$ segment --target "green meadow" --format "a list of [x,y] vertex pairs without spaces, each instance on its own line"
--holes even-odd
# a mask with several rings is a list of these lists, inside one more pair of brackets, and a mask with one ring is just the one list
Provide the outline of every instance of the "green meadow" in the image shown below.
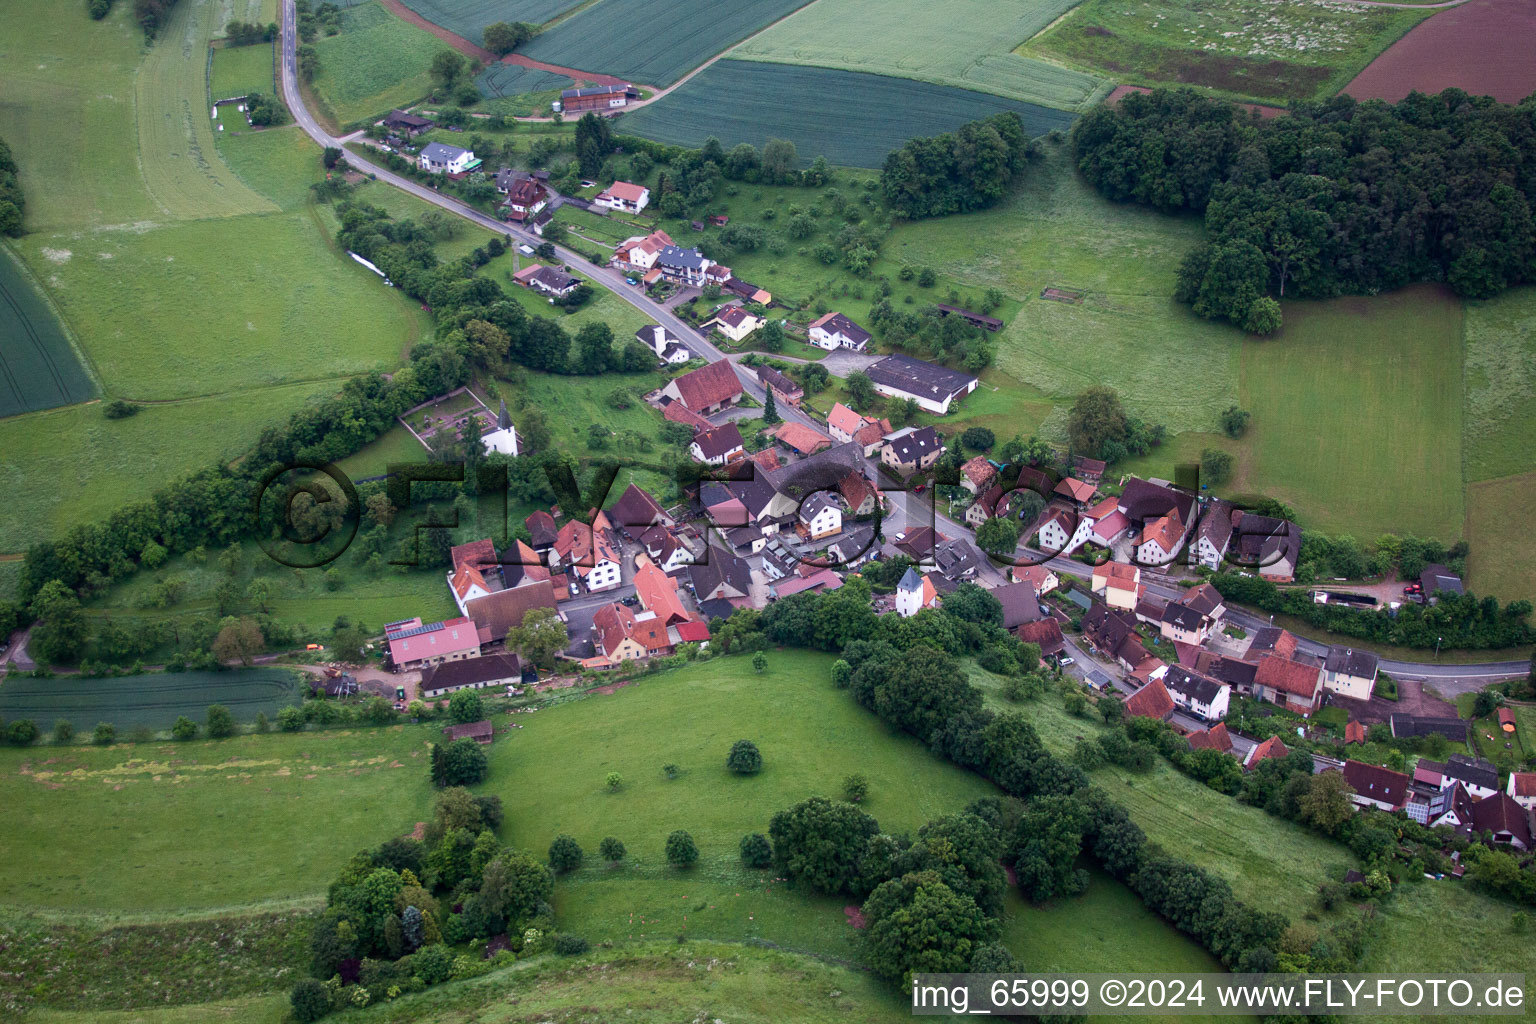
[[321,69],[310,84],[310,91],[323,103],[326,111],[337,124],[349,124],[379,117],[395,107],[415,102],[432,91],[428,70],[434,55],[451,49],[433,35],[396,17],[377,3],[369,2],[345,9],[341,16],[341,32],[334,36],[318,36],[313,44]]

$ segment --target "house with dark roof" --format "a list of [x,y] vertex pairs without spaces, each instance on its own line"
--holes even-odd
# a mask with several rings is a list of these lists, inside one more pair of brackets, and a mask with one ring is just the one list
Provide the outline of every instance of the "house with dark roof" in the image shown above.
[[1044,615],[1038,601],[1034,586],[1026,582],[1009,584],[992,589],[990,593],[1002,606],[1003,617],[1002,626],[1005,630],[1014,630],[1021,625],[1040,620]]
[[1202,514],[1189,550],[1189,561],[1215,571],[1220,570],[1228,552],[1233,530],[1232,516],[1235,510],[1230,503],[1222,499],[1214,499],[1207,504]]
[[553,611],[557,609],[556,584],[547,578],[496,592],[466,603],[466,612],[475,625],[480,635],[486,643],[504,640],[508,633],[521,626],[528,613],[537,608],[544,608]]
[[1281,627],[1271,626],[1263,626],[1253,632],[1248,649],[1244,656],[1245,660],[1257,661],[1263,654],[1274,654],[1287,658],[1293,657],[1297,649],[1297,640],[1295,636]]
[[1224,718],[1229,708],[1231,686],[1178,665],[1174,665],[1162,676],[1162,681],[1177,707],[1207,721],[1216,721]]
[[520,683],[528,668],[517,653],[497,653],[459,661],[448,662],[423,671],[420,687],[421,697],[432,699],[463,689],[480,689]]
[[662,275],[669,280],[691,286],[702,286],[708,275],[708,270],[715,265],[696,248],[685,248],[675,245],[667,245],[656,254],[653,267],[661,271]]
[[552,515],[544,510],[536,510],[525,518],[524,526],[528,529],[531,545],[536,552],[546,552],[554,545],[558,532],[558,527]]
[[1532,835],[1526,810],[1512,798],[1501,792],[1480,799],[1473,806],[1472,828],[1478,833],[1487,833],[1493,845],[1508,846],[1523,851],[1532,849]]
[[690,453],[694,460],[709,465],[723,465],[735,456],[744,452],[744,442],[736,423],[732,421],[721,426],[697,433],[690,446]]
[[797,408],[804,397],[804,389],[784,373],[764,363],[759,363],[754,369],[760,383],[766,390],[771,390],[775,396],[776,402]]
[[670,573],[694,561],[692,547],[667,526],[657,524],[644,531],[640,536],[639,541],[644,548],[647,556],[664,571]]
[[833,492],[817,491],[807,497],[801,504],[797,513],[796,531],[806,540],[814,541],[842,532],[842,509],[840,500]]
[[930,577],[925,574],[919,574],[914,567],[909,566],[897,586],[894,605],[896,613],[904,618],[909,618],[926,608],[934,608],[939,606],[939,594]]
[[427,118],[412,114],[395,108],[383,119],[382,124],[392,132],[405,138],[412,138],[426,131],[435,126],[435,122]]
[[722,359],[674,378],[662,390],[662,396],[680,403],[691,412],[701,415],[707,415],[736,404],[743,396],[742,384],[729,360]]
[[936,430],[931,426],[903,428],[887,436],[880,451],[881,462],[904,477],[932,466],[944,452],[944,445]]
[[1467,738],[1467,723],[1459,718],[1432,716],[1420,716],[1408,713],[1394,712],[1389,715],[1389,724],[1393,738],[1417,738],[1437,734],[1454,743],[1464,743]]
[[1020,641],[1039,644],[1042,658],[1056,657],[1065,651],[1065,641],[1058,620],[1051,615],[1037,620],[1023,623],[1014,630],[1014,634]]
[[972,579],[984,561],[984,556],[972,545],[963,538],[940,542],[934,550],[933,560],[941,575],[952,582],[957,582]]
[[1071,475],[1086,482],[1097,486],[1101,481],[1107,466],[1106,461],[1080,456],[1074,456],[1072,462]]
[[1301,542],[1301,528],[1289,521],[1237,510],[1233,514],[1233,534],[1229,547],[1229,560],[1244,568],[1254,571],[1262,578],[1274,582],[1289,582],[1293,580],[1299,557]]
[[1373,808],[1393,812],[1404,809],[1408,801],[1410,777],[1406,774],[1381,767],[1347,759],[1343,769],[1344,780],[1354,792],[1349,799],[1359,808]]
[[878,393],[901,400],[912,399],[923,410],[940,415],[947,414],[954,401],[975,390],[979,383],[979,378],[897,353],[890,355],[869,366],[866,371]]
[[1452,753],[1448,758],[1441,770],[1444,779],[1453,779],[1460,782],[1474,798],[1481,799],[1500,791],[1498,768],[1488,760],[1464,754]]
[[473,151],[439,142],[432,142],[423,147],[418,154],[418,164],[421,170],[431,173],[440,173],[453,177],[469,173],[481,163],[475,157]]
[[827,350],[844,348],[857,352],[864,351],[872,337],[870,333],[840,312],[832,311],[823,315],[809,325],[807,335],[808,343]]
[[1461,578],[1442,565],[1433,564],[1425,566],[1420,576],[1423,598],[1430,604],[1435,603],[1442,594],[1463,595],[1464,589]]
[[470,739],[482,745],[491,745],[493,738],[493,726],[490,720],[482,720],[476,722],[451,725],[443,728],[442,732],[446,742],[450,743],[462,739]]
[[934,551],[939,544],[949,539],[931,527],[923,526],[909,529],[898,535],[893,545],[900,551],[918,563],[932,563]]
[[1195,667],[1201,673],[1231,686],[1240,693],[1246,694],[1251,692],[1257,669],[1256,663],[1220,655],[1210,651],[1201,651],[1197,656]]
[[630,540],[637,540],[653,526],[659,524],[669,528],[676,525],[675,521],[651,494],[634,484],[630,484],[607,512],[608,522]]
[[582,282],[577,278],[554,267],[533,264],[518,271],[513,275],[514,281],[526,287],[540,292],[554,298],[563,298],[572,293]]
[[1133,671],[1148,655],[1136,631],[1137,621],[1133,613],[1115,609],[1098,602],[1092,602],[1082,619],[1082,628],[1085,637],[1095,649],[1103,655],[1116,659],[1127,672]]
[[1346,646],[1334,645],[1330,649],[1324,663],[1324,688],[1348,698],[1363,701],[1370,698],[1378,672],[1378,657],[1373,652],[1357,650]]
[[635,334],[637,340],[655,353],[661,362],[671,365],[686,363],[693,358],[693,354],[680,339],[660,325],[651,324],[638,329]]
[[718,599],[733,600],[744,600],[748,597],[751,583],[751,569],[744,560],[717,546],[711,545],[704,560],[689,567],[688,571],[695,598],[701,604]]

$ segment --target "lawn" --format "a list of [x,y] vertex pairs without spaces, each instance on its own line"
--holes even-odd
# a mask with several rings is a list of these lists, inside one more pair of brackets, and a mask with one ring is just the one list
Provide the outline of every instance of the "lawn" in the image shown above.
[[218,48],[213,51],[210,95],[214,101],[258,93],[270,97],[276,95],[276,85],[274,77],[274,46],[268,42],[243,46]]
[[[931,136],[956,129],[964,123],[1007,110],[1018,112],[1030,137],[1069,127],[1074,117],[1062,111],[976,91],[909,79],[857,72],[754,61],[721,60],[665,97],[622,118],[620,130],[666,143],[696,147],[713,135],[728,149],[744,141],[761,147],[770,137],[794,140],[803,163],[820,154],[833,164],[858,167],[879,167],[887,155],[913,136]],[[835,104],[826,102],[829,94],[839,97]]]
[[499,22],[519,22],[541,25],[581,5],[585,0],[406,0],[406,6],[424,18],[478,44],[483,43],[483,29],[488,25]]
[[527,43],[519,52],[532,59],[563,67],[618,76],[643,85],[666,86],[718,54],[805,4],[808,0],[740,0],[710,7],[708,19],[701,19],[698,5],[677,0],[605,0],[599,5],[588,6]]
[[1452,539],[1462,534],[1464,511],[1461,448],[1463,413],[1461,305],[1447,291],[1426,284],[1375,297],[1285,304],[1286,325],[1270,340],[1242,345],[1242,406],[1253,414],[1245,440],[1251,452],[1238,482],[1247,490],[1268,494],[1296,507],[1307,527],[1369,539],[1386,532]]
[[1282,104],[1291,99],[1322,99],[1338,91],[1383,50],[1431,12],[1334,3],[1294,3],[1289,0],[1088,0],[1020,48],[1021,55],[1059,62],[1120,81],[1144,85],[1195,84],[1240,97]]
[[941,4],[905,0],[818,0],[734,49],[733,58],[866,71],[982,91],[1067,110],[1080,110],[1109,85],[1100,78],[1051,63],[1022,57],[1011,51],[1076,5],[1080,0],[1034,0],[1002,6],[984,0],[954,0]]
[[0,418],[85,400],[95,395],[96,387],[61,322],[38,287],[8,245],[0,243],[0,337],[8,341],[0,353]]
[[1526,472],[1536,467],[1529,439],[1536,436],[1536,286],[1524,286],[1487,300],[1472,300],[1465,303],[1466,366],[1465,371],[1466,402],[1464,445],[1465,470],[1468,481],[1481,481]]
[[296,125],[255,130],[245,126],[242,121],[237,126],[218,134],[217,141],[219,155],[249,187],[267,197],[285,211],[296,210],[306,206],[312,198],[311,185],[321,180],[324,173],[320,148]]
[[1529,705],[1509,705],[1516,717],[1516,731],[1513,735],[1503,732],[1496,715],[1487,716],[1469,723],[1469,729],[1475,742],[1477,754],[1493,762],[1498,766],[1501,776],[1513,771],[1523,770],[1529,760],[1536,756],[1536,708]]
[[208,706],[221,703],[232,711],[237,722],[253,722],[262,711],[272,718],[280,707],[300,701],[299,691],[293,672],[285,669],[259,668],[241,671],[165,673],[103,679],[61,678],[46,679],[14,678],[0,682],[0,716],[8,720],[28,718],[46,731],[58,718],[69,718],[80,735],[87,734],[100,721],[114,724],[124,735],[131,726],[143,725],[157,731],[168,730],[179,714],[203,723]]
[[436,53],[450,50],[448,45],[424,30],[399,19],[372,1],[342,11],[342,31],[334,36],[319,36],[313,43],[321,69],[311,83],[311,91],[326,105],[328,113],[340,124],[351,124],[380,117],[391,109],[420,99],[431,91],[430,64]]
[[431,787],[426,768],[426,744],[440,734],[426,725],[289,734],[245,735],[224,740],[0,751],[0,800],[11,815],[12,834],[29,840],[9,843],[10,868],[0,880],[0,904],[46,910],[109,912],[197,911],[302,897],[317,899],[353,851],[407,831],[430,814]]
[[1521,599],[1536,601],[1536,542],[1525,532],[1510,533],[1509,523],[1524,521],[1536,499],[1536,471],[1498,479],[1471,483],[1467,489],[1466,537],[1470,546],[1468,561],[1468,587],[1478,594],[1495,596],[1506,602]]

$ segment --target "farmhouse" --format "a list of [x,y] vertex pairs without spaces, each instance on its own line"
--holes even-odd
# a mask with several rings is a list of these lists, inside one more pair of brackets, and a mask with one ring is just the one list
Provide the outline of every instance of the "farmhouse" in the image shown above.
[[742,342],[749,335],[766,324],[766,319],[752,314],[741,306],[730,306],[720,312],[703,326],[713,324],[720,333],[735,342]]
[[610,187],[595,197],[593,205],[637,215],[650,203],[650,193],[648,188],[623,181],[615,181]]
[[803,388],[782,372],[762,362],[755,369],[759,382],[765,389],[773,392],[776,401],[792,407],[798,407],[804,396]]
[[1262,516],[1237,510],[1233,514],[1233,532],[1232,541],[1235,559],[1242,567],[1256,569],[1260,578],[1276,582],[1292,582],[1297,567],[1301,543],[1301,530],[1297,525],[1285,520]]
[[1255,698],[1286,707],[1304,715],[1309,715],[1318,707],[1322,672],[1317,666],[1273,655],[1265,655],[1259,659],[1253,686]]
[[381,122],[383,126],[392,132],[404,138],[412,138],[433,127],[435,123],[429,119],[394,108]]
[[1355,700],[1369,700],[1378,671],[1378,656],[1368,651],[1357,651],[1347,647],[1332,646],[1324,662],[1324,686],[1329,690]]
[[492,643],[503,640],[509,632],[521,626],[528,613],[540,608],[556,611],[557,597],[555,586],[548,578],[548,572],[541,567],[530,567],[530,572],[535,568],[544,575],[544,579],[497,591],[489,595],[466,602],[466,614],[474,621],[482,643]]
[[562,91],[559,99],[551,104],[553,111],[568,115],[577,114],[589,111],[598,111],[621,109],[640,96],[639,90],[633,85],[625,83],[566,89]]
[[423,147],[418,156],[419,168],[430,173],[440,173],[452,176],[461,176],[468,173],[480,165],[472,151],[442,143],[432,142]]
[[690,411],[702,415],[708,415],[739,402],[743,394],[743,388],[734,368],[728,360],[720,360],[675,378],[662,389],[662,396],[678,403]]
[[560,530],[548,558],[551,569],[570,568],[585,581],[588,590],[595,592],[615,588],[621,583],[621,560],[613,530],[605,513],[599,511],[590,526],[578,520],[570,520]]
[[669,364],[683,364],[693,358],[691,351],[674,335],[661,326],[652,324],[638,329],[635,336],[638,341],[653,351],[662,362]]
[[1442,565],[1432,564],[1425,567],[1421,573],[1420,580],[1424,600],[1432,604],[1443,594],[1461,595],[1465,592],[1461,578]]
[[1039,644],[1041,657],[1048,658],[1060,655],[1065,649],[1065,642],[1058,619],[1052,617],[1048,617],[1020,625],[1015,631],[1015,635],[1020,641]]
[[465,617],[424,625],[419,617],[389,624],[384,628],[392,663],[403,671],[479,656],[481,641],[475,622]]
[[810,324],[807,333],[809,343],[827,350],[844,348],[857,352],[863,352],[871,339],[871,334],[842,313],[834,311],[825,314]]
[[871,365],[866,371],[878,393],[903,400],[911,398],[920,408],[935,414],[947,414],[955,400],[973,391],[979,384],[978,378],[900,354],[892,354]]
[[918,427],[906,427],[887,436],[881,451],[881,462],[903,476],[931,467],[943,453],[944,446],[936,430],[930,426]]
[[423,672],[420,688],[421,696],[430,700],[463,689],[480,689],[505,685],[514,685],[523,680],[525,669],[521,659],[516,653],[502,653],[451,662],[429,668]]
[[701,432],[695,436],[690,446],[690,453],[694,460],[709,465],[723,465],[733,457],[744,452],[744,443],[736,422],[730,422],[722,426]]

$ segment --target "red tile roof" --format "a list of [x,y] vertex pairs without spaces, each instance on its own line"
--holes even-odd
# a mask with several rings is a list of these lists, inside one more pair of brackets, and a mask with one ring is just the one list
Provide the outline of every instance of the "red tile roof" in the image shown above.
[[439,623],[414,634],[389,641],[391,658],[397,666],[419,661],[428,658],[441,657],[469,650],[478,650],[480,640],[474,623],[470,618],[461,617]]
[[1366,743],[1366,730],[1363,724],[1352,720],[1346,723],[1345,732],[1345,740],[1346,744],[1356,743],[1361,744]]
[[831,438],[812,428],[794,421],[784,421],[773,433],[775,439],[796,451],[808,455],[832,446],[833,442]]
[[1499,792],[1477,801],[1473,808],[1473,824],[1476,831],[1504,832],[1515,836],[1525,848],[1530,848],[1532,838],[1525,810],[1512,798],[1504,793]]
[[1175,509],[1145,526],[1140,543],[1155,542],[1164,553],[1173,553],[1183,533],[1183,524],[1176,508]]
[[985,456],[978,455],[969,460],[962,465],[961,471],[968,480],[978,489],[983,488],[997,474],[997,470]]
[[1316,667],[1273,655],[1265,655],[1260,659],[1255,677],[1255,684],[1311,700],[1316,694],[1320,679],[1320,670]]
[[828,427],[853,436],[866,422],[865,418],[849,407],[840,402],[834,404],[828,415]]
[[710,633],[706,623],[695,620],[678,623],[676,628],[680,640],[684,642],[703,642],[710,640]]
[[1536,772],[1516,772],[1511,775],[1513,785],[1514,795],[1522,797],[1536,797]]
[[1057,654],[1064,649],[1065,645],[1059,622],[1053,616],[1036,621],[1022,624],[1015,631],[1015,635],[1020,641],[1034,643],[1040,645],[1042,657]]
[[673,381],[684,405],[691,410],[696,410],[727,401],[742,394],[742,385],[732,364],[723,359],[680,376]]
[[609,188],[605,190],[605,194],[632,203],[638,203],[643,196],[647,193],[648,189],[643,186],[621,181],[615,181]]
[[1144,686],[1126,700],[1124,704],[1125,714],[1135,717],[1145,717],[1161,719],[1175,708],[1174,702],[1161,681],[1157,680]]
[[1080,503],[1087,502],[1093,496],[1097,489],[1094,485],[1073,477],[1062,478],[1055,488],[1055,493],[1067,496]]
[[1245,767],[1252,767],[1265,759],[1281,759],[1289,755],[1289,751],[1278,736],[1268,738],[1251,749],[1244,763]]
[[663,415],[666,420],[685,424],[698,430],[707,430],[712,426],[708,420],[686,407],[683,403],[674,401],[666,405]]
[[655,612],[665,625],[685,621],[690,617],[682,605],[676,589],[676,582],[652,562],[649,558],[642,555],[637,558],[637,565],[633,582],[642,604],[647,610]]
[[1190,734],[1188,740],[1191,749],[1212,749],[1228,753],[1232,752],[1233,746],[1230,736],[1224,723],[1218,723],[1211,728]]
[[497,564],[497,554],[492,539],[484,539],[454,546],[451,550],[452,564],[456,572],[466,567],[481,571]]

